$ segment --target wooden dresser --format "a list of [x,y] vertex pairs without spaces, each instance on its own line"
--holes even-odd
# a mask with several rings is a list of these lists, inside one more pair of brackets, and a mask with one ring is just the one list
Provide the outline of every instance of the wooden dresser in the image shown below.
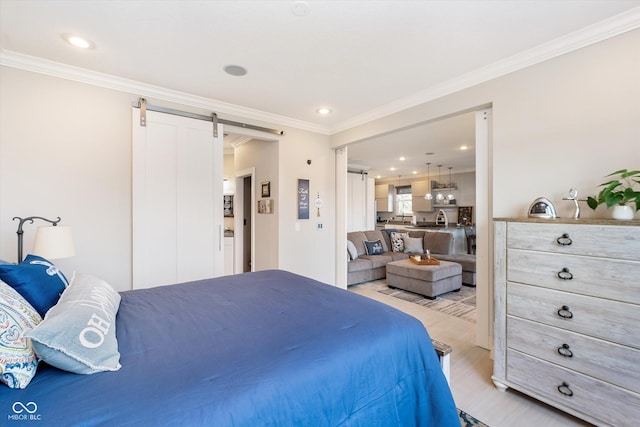
[[494,383],[501,390],[511,387],[560,409],[597,425],[628,426],[640,424],[640,221],[550,219],[495,219],[495,284]]

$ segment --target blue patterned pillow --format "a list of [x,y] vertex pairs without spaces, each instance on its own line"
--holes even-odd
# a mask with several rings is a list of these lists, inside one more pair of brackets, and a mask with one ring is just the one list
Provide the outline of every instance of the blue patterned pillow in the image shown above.
[[56,304],[61,294],[68,285],[68,281],[61,271],[51,262],[41,257],[32,255],[28,255],[21,264],[0,265],[0,279],[12,287],[21,295],[36,309],[40,316],[44,316],[49,309]]
[[31,341],[23,336],[25,331],[36,326],[42,319],[35,309],[15,290],[0,280],[0,381],[11,388],[25,388],[36,373],[38,361],[34,352]]
[[76,275],[71,285],[65,290],[57,304],[48,311],[43,321],[34,328],[25,332],[24,336],[31,338],[36,354],[42,360],[60,369],[80,374],[90,374],[102,371],[115,371],[120,369],[118,345],[116,337],[116,317],[121,298],[119,294],[105,282],[89,275]]
[[367,255],[379,255],[384,253],[384,251],[381,240],[377,240],[375,241],[366,241],[364,242],[366,250]]

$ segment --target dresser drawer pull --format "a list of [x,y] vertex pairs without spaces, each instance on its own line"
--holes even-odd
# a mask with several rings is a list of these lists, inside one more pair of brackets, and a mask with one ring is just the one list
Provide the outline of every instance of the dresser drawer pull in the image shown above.
[[565,305],[566,306],[562,306],[562,308],[557,311],[557,313],[559,316],[563,318],[570,319],[573,317],[573,313],[570,311],[569,307]]
[[573,353],[570,349],[569,345],[565,343],[560,347],[557,350],[560,355],[564,357],[570,358],[573,357]]
[[566,396],[570,396],[569,397],[573,396],[573,392],[570,388],[568,384],[565,382],[563,382],[562,385],[558,386],[557,389],[559,392]]
[[572,241],[567,233],[565,233],[560,237],[556,239],[557,243],[562,246],[568,246],[572,244]]
[[573,275],[569,270],[569,269],[565,267],[561,271],[557,273],[558,278],[562,279],[563,280],[569,280],[573,279]]

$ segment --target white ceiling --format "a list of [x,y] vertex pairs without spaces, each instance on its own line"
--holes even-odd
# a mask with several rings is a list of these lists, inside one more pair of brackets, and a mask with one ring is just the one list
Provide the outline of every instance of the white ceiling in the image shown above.
[[[219,110],[247,111],[245,117],[255,117],[259,111],[276,123],[293,124],[330,134],[377,117],[401,110],[480,78],[491,78],[510,69],[505,64],[524,63],[523,58],[542,60],[557,40],[563,40],[563,48],[596,41],[598,37],[586,37],[597,28],[607,30],[612,21],[630,21],[637,29],[640,0],[601,0],[343,1],[244,1],[36,0],[0,0],[0,46],[3,57],[27,55],[152,85],[209,100],[221,106]],[[79,50],[64,42],[61,34],[72,33],[88,37],[95,45],[91,50]],[[221,69],[228,64],[241,65],[249,71],[244,77],[229,76]],[[332,108],[332,114],[322,117],[315,112],[321,106]],[[583,34],[577,44],[575,34]]]

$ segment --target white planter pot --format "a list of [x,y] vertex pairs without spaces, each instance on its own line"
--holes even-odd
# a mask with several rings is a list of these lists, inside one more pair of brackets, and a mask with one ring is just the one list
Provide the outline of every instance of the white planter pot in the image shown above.
[[615,205],[612,210],[612,218],[618,220],[632,220],[634,217],[634,211],[632,207],[628,205]]

